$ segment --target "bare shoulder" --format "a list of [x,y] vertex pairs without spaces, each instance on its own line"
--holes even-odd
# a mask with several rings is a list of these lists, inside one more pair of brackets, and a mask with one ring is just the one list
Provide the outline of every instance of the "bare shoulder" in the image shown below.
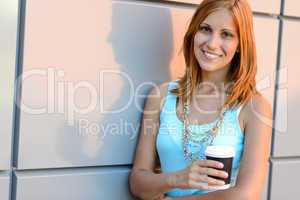
[[169,82],[165,82],[154,86],[151,90],[149,94],[156,95],[160,97],[160,98],[164,98],[167,92],[168,88]]
[[169,82],[165,82],[163,83],[158,85],[154,85],[154,87],[152,87],[149,93],[148,93],[146,105],[145,109],[154,109],[158,111],[160,111],[163,105],[168,89]]
[[260,93],[255,94],[257,95],[252,96],[248,102],[246,102],[244,109],[244,113],[245,121],[246,123],[253,120],[261,120],[265,121],[268,120],[268,121],[272,120],[272,108],[270,102],[266,99],[267,98]]

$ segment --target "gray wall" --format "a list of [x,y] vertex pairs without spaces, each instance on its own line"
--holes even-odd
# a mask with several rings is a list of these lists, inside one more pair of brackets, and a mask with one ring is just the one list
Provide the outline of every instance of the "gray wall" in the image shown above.
[[[180,51],[182,39],[198,0],[146,1],[120,0],[91,0],[87,1],[55,0],[28,0],[24,1],[10,0],[1,0],[0,5],[0,57],[0,90],[1,94],[0,111],[0,200],[71,199],[81,200],[106,199],[113,200],[133,199],[129,193],[127,184],[135,148],[142,110],[146,95],[152,85],[174,79],[183,74],[184,59]],[[272,151],[268,178],[261,200],[294,199],[300,192],[296,188],[296,181],[300,176],[300,149],[298,145],[299,137],[297,126],[300,100],[297,58],[300,49],[298,39],[300,32],[300,5],[297,1],[263,0],[265,1],[251,0],[255,16],[254,21],[259,67],[257,78],[258,88],[272,103],[275,118]],[[19,94],[23,94],[21,100],[16,102],[15,109],[13,103]],[[21,88],[15,83],[15,78],[23,83]]]

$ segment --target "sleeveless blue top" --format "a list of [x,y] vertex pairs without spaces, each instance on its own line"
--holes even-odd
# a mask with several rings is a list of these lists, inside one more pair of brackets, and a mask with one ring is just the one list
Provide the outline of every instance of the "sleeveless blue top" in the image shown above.
[[[162,173],[168,173],[178,171],[188,167],[190,163],[186,161],[183,155],[182,139],[183,127],[183,122],[178,117],[176,113],[176,108],[177,96],[171,93],[170,90],[177,87],[178,83],[176,82],[170,82],[168,86],[168,90],[164,104],[160,114],[160,125],[156,140],[156,146],[160,161]],[[213,145],[229,145],[235,148],[235,158],[234,156],[231,177],[231,182],[233,186],[236,180],[244,145],[244,135],[240,127],[238,117],[241,107],[237,108],[232,108],[225,113],[223,122],[219,128],[218,132],[214,140]],[[172,197],[176,197],[194,195],[201,195],[213,191],[211,190],[186,189],[175,188],[166,193],[166,196]],[[217,118],[215,121],[205,124],[197,125],[199,124],[190,124],[190,129],[194,132],[198,132],[202,133],[203,131],[211,129],[217,121]]]

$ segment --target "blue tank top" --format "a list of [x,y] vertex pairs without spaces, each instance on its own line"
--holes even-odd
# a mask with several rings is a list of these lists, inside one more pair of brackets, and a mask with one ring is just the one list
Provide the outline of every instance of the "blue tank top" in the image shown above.
[[[177,97],[169,91],[177,87],[178,83],[176,82],[170,82],[168,86],[168,90],[165,101],[160,114],[160,125],[156,140],[156,146],[160,161],[162,173],[168,173],[178,171],[183,169],[189,166],[189,162],[185,160],[183,153],[182,142],[183,122],[178,117],[176,113],[176,107]],[[237,108],[232,108],[225,113],[223,122],[219,128],[218,132],[214,140],[213,145],[229,145],[235,148],[235,156],[233,162],[231,178],[231,183],[235,184],[236,179],[244,146],[244,135],[240,127],[238,117],[241,107]],[[205,194],[212,191],[210,190],[184,189],[175,188],[166,193],[167,196],[174,197]],[[193,132],[202,132],[213,127],[217,120],[210,123],[198,125],[191,123],[190,127]]]

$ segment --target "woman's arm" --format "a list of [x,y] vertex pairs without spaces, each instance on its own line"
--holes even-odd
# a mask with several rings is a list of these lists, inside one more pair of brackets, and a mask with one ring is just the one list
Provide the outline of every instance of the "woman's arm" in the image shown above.
[[272,130],[272,110],[270,105],[264,97],[260,95],[256,95],[247,103],[243,109],[245,124],[245,139],[244,150],[235,187],[226,190],[213,192],[200,196],[194,196],[178,198],[172,198],[178,200],[256,200],[260,199],[260,196],[263,189],[267,172],[271,142]]
[[167,174],[158,174],[154,173],[155,165],[157,157],[155,145],[156,137],[159,127],[159,118],[161,105],[163,101],[162,97],[166,94],[167,86],[168,85],[164,84],[159,87],[154,87],[150,92],[147,99],[144,109],[140,132],[139,141],[136,151],[135,159],[133,164],[133,168],[130,177],[130,189],[134,196],[139,197],[143,199],[154,199],[157,197],[163,196],[163,194],[171,189],[171,187],[167,180]]

